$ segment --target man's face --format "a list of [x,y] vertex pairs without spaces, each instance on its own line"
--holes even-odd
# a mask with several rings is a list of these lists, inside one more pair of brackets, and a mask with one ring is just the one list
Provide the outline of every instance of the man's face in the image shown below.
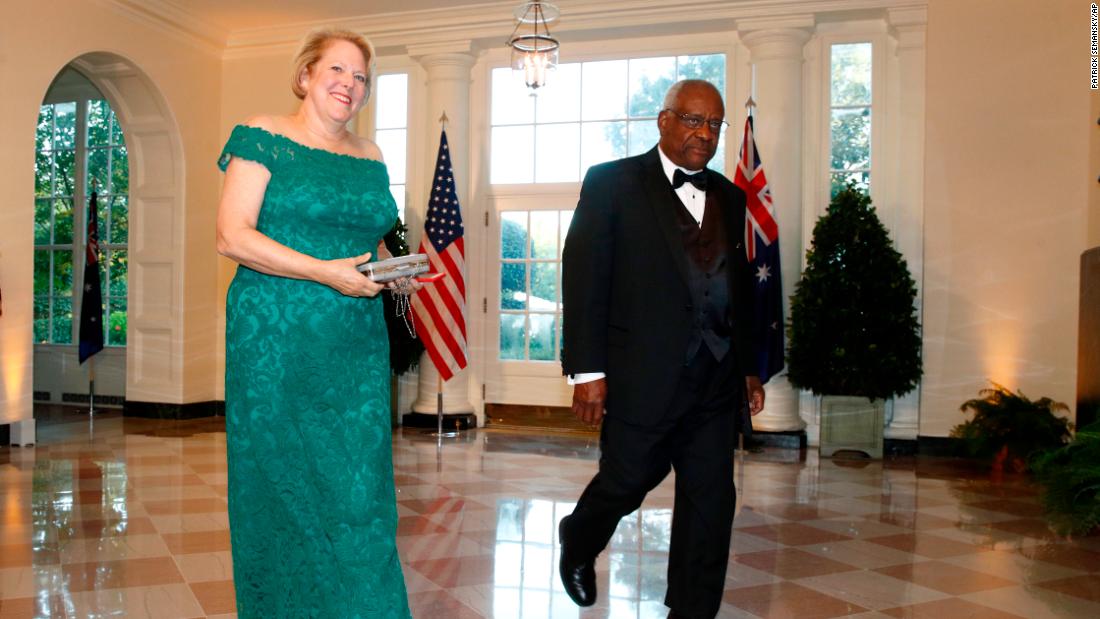
[[[667,157],[675,164],[689,170],[703,169],[715,154],[720,134],[709,127],[709,122],[724,119],[724,106],[720,96],[714,89],[703,86],[692,86],[688,85],[680,90],[671,109],[662,111],[657,118],[660,134],[660,147]],[[695,129],[689,128],[682,118],[684,116],[703,119],[701,126]]]

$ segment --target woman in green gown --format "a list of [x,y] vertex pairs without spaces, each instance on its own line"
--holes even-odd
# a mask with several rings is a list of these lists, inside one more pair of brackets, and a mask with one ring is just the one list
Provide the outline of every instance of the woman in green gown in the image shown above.
[[345,128],[368,98],[374,53],[366,40],[351,31],[322,30],[310,34],[298,56],[291,86],[302,102],[296,114],[286,117],[258,117],[234,128],[218,163],[226,173],[218,215],[218,251],[239,263],[226,300],[226,412],[229,513],[238,615],[242,617],[406,618],[411,616],[395,541],[397,519],[391,449],[388,343],[380,293],[384,287],[359,274],[355,266],[385,248],[379,242],[398,216],[379,148]]

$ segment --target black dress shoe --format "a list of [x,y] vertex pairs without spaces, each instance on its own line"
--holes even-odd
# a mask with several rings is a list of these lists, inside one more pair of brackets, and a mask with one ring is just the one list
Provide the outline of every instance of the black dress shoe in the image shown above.
[[565,518],[559,524],[559,540],[561,544],[559,567],[559,574],[565,590],[571,599],[579,606],[585,607],[593,605],[596,600],[596,586],[593,560],[583,561],[576,561],[567,550],[564,533],[564,526]]

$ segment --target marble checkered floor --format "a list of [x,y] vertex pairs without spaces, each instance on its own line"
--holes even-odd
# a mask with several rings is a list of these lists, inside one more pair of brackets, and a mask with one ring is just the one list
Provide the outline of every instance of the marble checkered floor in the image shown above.
[[[1035,490],[1024,478],[993,481],[980,469],[952,460],[928,458],[865,462],[818,460],[815,454],[778,450],[740,456],[737,472],[740,497],[721,617],[892,617],[977,618],[1100,617],[1100,537],[1066,541],[1052,535],[1041,520]],[[0,450],[0,617],[232,617],[234,606],[226,503],[225,436],[219,419],[170,422],[105,416],[90,424],[85,418],[55,419],[40,429],[39,446]],[[519,618],[634,619],[664,618],[663,591],[672,494],[671,478],[653,493],[639,512],[623,520],[609,549],[598,561],[599,604],[582,612],[569,601],[556,579],[556,521],[566,514],[595,469],[596,439],[480,430],[440,445],[415,431],[399,432],[393,440],[400,519],[398,540],[414,615],[419,619]]]

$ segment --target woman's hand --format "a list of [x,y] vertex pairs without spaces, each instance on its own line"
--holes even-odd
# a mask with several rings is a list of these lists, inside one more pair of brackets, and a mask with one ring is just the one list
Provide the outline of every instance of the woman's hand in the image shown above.
[[359,256],[347,258],[330,260],[325,262],[325,275],[320,281],[346,296],[355,297],[373,297],[387,286],[375,282],[356,269],[356,265],[369,261],[372,255],[371,251]]

